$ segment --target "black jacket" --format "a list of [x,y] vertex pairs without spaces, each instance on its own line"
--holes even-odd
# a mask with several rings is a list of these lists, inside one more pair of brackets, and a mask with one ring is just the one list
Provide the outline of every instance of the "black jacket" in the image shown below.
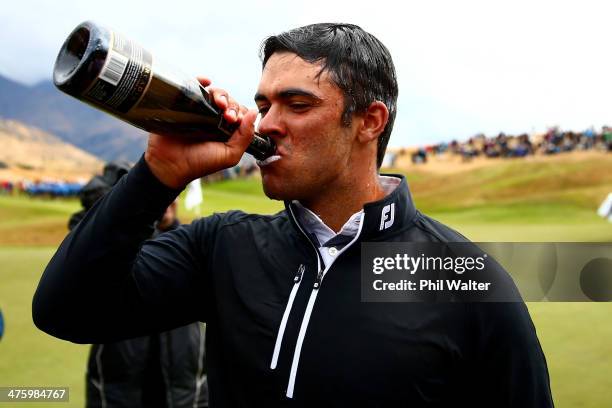
[[204,367],[204,328],[202,324],[194,323],[173,330],[116,342],[92,345],[88,362],[86,389],[86,408],[202,408],[208,406],[208,392]]
[[[105,199],[101,200],[62,244],[45,271],[34,298],[33,313],[36,326],[55,336],[76,342],[105,342],[167,329],[199,320],[207,322],[207,359],[211,406],[393,406],[552,407],[546,362],[525,305],[521,302],[491,303],[368,303],[360,300],[360,242],[375,241],[465,241],[461,235],[416,211],[405,182],[383,200],[364,205],[365,216],[355,243],[345,246],[325,275],[318,252],[293,218],[291,206],[274,216],[250,215],[235,211],[204,218],[150,241],[150,225],[179,193],[161,185],[142,159]],[[382,209],[394,204],[394,223],[381,231]]]

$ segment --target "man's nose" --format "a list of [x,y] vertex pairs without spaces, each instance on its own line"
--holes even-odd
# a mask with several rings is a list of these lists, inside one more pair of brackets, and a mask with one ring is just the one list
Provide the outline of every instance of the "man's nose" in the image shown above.
[[265,135],[275,137],[283,137],[285,133],[285,127],[284,122],[278,108],[274,107],[270,107],[266,113],[262,115],[258,125],[258,132]]

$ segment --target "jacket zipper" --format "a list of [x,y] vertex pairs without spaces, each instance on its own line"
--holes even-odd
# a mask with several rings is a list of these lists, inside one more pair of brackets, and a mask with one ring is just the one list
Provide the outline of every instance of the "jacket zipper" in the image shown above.
[[[318,294],[321,287],[323,278],[333,264],[333,262],[328,265],[322,271],[321,266],[321,256],[318,250],[298,223],[290,206],[289,208],[291,215],[300,230],[310,243],[316,253],[318,262],[318,270],[316,279],[307,304],[301,324],[296,346],[294,352],[287,389],[286,394],[287,398],[293,398],[296,376],[303,342],[314,305]],[[353,245],[360,236],[364,222],[365,212],[361,217],[359,228],[354,238],[343,248],[335,256],[334,261],[338,259],[341,254]]]
[[305,268],[304,264],[300,264],[300,266],[294,278],[294,285],[290,294],[289,299],[284,312],[278,332],[275,344],[274,350],[270,367],[272,370],[276,369],[277,364],[283,337],[288,319],[290,313],[297,293],[302,279]]
[[[276,369],[286,326],[290,313],[302,279],[305,268],[302,263],[294,279],[294,285],[291,292],[278,330],[274,349],[270,367],[273,371]],[[317,257],[317,276],[321,276],[321,257],[316,247],[309,238],[297,221],[290,206],[289,208],[289,212],[301,233],[304,235],[314,250]]]

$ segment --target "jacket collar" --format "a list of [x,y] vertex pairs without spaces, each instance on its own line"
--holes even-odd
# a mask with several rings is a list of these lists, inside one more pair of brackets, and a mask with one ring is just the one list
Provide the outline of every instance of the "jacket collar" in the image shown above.
[[[360,235],[361,240],[379,239],[404,229],[411,224],[416,214],[416,209],[410,193],[406,179],[403,175],[391,174],[385,174],[381,177],[391,177],[399,179],[399,184],[393,191],[382,199],[374,202],[366,203],[363,208],[364,215],[362,219],[363,224]],[[286,210],[290,214],[290,218],[295,227],[302,231],[306,230],[300,225],[296,215],[295,205],[289,201],[285,201]]]
[[361,236],[362,240],[375,239],[390,235],[404,229],[412,223],[416,214],[416,208],[412,199],[406,179],[403,175],[390,174],[383,176],[399,178],[400,183],[395,190],[381,200],[364,204],[364,211],[365,215],[363,220],[364,224],[362,228]]

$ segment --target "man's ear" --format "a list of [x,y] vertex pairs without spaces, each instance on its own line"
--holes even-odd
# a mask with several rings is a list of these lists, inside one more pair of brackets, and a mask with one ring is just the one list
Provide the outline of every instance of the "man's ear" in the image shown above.
[[389,118],[389,112],[385,104],[379,100],[371,103],[363,114],[358,136],[359,141],[363,143],[368,143],[378,138],[378,137],[384,130]]

